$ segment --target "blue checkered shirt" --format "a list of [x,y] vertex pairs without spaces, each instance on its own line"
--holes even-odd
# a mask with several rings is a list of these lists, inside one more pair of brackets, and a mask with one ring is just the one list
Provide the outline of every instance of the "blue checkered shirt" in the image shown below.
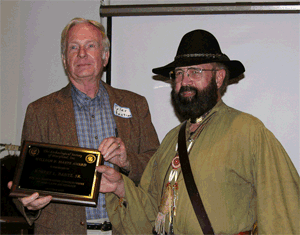
[[[85,94],[80,91],[72,85],[71,91],[74,108],[76,127],[79,145],[81,147],[94,149],[98,149],[98,147],[104,138],[115,136],[117,132],[116,128],[116,124],[114,120],[112,111],[110,106],[108,93],[104,87],[100,82],[99,90],[95,98],[92,99]],[[105,195],[100,192],[98,199],[98,204],[97,208],[91,207],[86,207],[87,220],[91,219],[108,218],[105,202]],[[112,166],[112,164],[106,162],[103,164],[107,165]]]

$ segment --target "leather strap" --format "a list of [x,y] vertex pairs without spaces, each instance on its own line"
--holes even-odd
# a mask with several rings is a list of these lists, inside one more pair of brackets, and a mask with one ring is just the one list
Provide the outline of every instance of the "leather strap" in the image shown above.
[[187,150],[185,132],[187,122],[185,121],[181,127],[179,132],[178,139],[178,150],[180,162],[182,170],[183,176],[187,189],[189,196],[199,223],[204,234],[214,234],[214,232],[209,219],[207,215],[196,185],[194,179],[191,169],[191,168],[187,152]]

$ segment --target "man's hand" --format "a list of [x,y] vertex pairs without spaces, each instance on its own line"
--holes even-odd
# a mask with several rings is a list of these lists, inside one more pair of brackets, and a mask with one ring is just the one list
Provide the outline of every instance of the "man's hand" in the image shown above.
[[[52,196],[48,196],[39,198],[39,194],[37,192],[35,193],[34,193],[30,196],[25,197],[21,198],[18,198],[18,199],[23,205],[25,207],[29,210],[38,210],[43,208],[47,205],[49,204],[52,199]],[[10,190],[12,186],[12,181],[10,181],[7,186]]]
[[121,173],[120,173],[114,169],[108,166],[103,165],[96,167],[96,168],[98,172],[102,173],[100,188],[99,192],[100,191],[102,193],[106,193],[110,192],[113,193],[119,197],[125,197],[125,191],[124,182]]
[[105,139],[104,139],[99,146],[98,149],[100,151],[104,158],[104,160],[119,166],[120,167],[125,169],[126,170],[130,170],[130,167],[129,162],[127,158],[126,148],[124,143],[120,138],[116,137],[110,137]]

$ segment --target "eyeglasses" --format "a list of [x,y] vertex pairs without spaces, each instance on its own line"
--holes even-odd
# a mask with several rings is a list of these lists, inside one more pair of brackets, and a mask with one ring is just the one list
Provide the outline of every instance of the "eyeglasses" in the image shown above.
[[175,70],[170,72],[169,75],[171,79],[175,80],[175,82],[181,82],[183,80],[184,74],[185,73],[186,73],[188,77],[192,80],[194,80],[201,79],[203,75],[202,72],[205,71],[219,71],[215,69],[202,69],[191,67],[189,68],[187,68],[186,71],[185,71],[181,69],[175,69]]

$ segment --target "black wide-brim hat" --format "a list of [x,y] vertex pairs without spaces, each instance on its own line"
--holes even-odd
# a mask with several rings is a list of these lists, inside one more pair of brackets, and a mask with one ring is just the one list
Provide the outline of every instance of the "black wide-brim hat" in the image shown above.
[[239,76],[245,72],[245,68],[241,62],[236,60],[230,60],[228,56],[222,53],[218,42],[214,36],[210,33],[204,30],[194,30],[184,35],[179,45],[176,56],[174,61],[162,67],[154,68],[152,71],[153,73],[167,77],[169,77],[169,72],[174,70],[177,67],[182,67],[202,64],[215,62],[219,62],[227,66],[230,73],[229,79],[233,79]]

